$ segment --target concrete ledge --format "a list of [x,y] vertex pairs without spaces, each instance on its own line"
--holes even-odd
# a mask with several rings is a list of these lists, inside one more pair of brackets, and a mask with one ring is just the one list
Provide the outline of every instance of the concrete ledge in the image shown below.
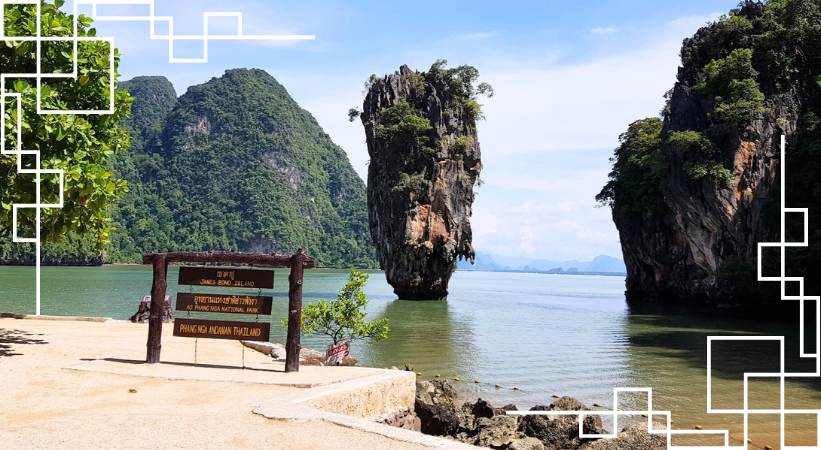
[[453,440],[424,434],[410,430],[397,428],[376,421],[390,414],[413,408],[415,396],[415,373],[400,371],[387,371],[382,373],[345,382],[313,389],[259,404],[252,412],[270,419],[296,421],[322,420],[344,427],[375,434],[399,441],[434,448],[458,450],[477,449],[476,447]]
[[73,321],[92,322],[103,323],[113,321],[113,318],[103,317],[66,316],[39,315],[6,313],[0,313],[0,318],[8,318],[24,320],[38,320],[61,321]]

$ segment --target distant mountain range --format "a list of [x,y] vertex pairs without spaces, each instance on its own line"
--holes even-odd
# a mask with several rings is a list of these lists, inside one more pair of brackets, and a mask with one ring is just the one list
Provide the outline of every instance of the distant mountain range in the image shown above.
[[541,259],[534,259],[512,256],[503,256],[477,252],[475,262],[472,266],[469,261],[459,261],[458,270],[495,271],[517,271],[551,273],[569,273],[573,274],[586,273],[619,274],[625,274],[626,270],[623,260],[605,255],[596,256],[592,261],[579,261],[575,260],[565,261],[560,261]]

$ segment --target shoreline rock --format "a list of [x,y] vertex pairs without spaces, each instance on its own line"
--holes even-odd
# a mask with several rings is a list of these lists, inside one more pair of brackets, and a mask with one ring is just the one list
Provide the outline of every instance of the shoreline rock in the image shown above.
[[[150,317],[151,303],[150,296],[146,296],[140,303],[138,307],[138,311],[128,319],[133,323],[147,323]],[[164,306],[162,316],[163,323],[169,323],[173,321],[173,315],[172,308],[170,304],[170,297],[166,296],[164,300]]]
[[[519,410],[512,404],[496,407],[481,398],[459,404],[456,390],[448,380],[436,380],[418,382],[415,403],[415,415],[418,420],[419,431],[426,434],[448,437],[468,444],[499,450],[653,450],[666,448],[666,439],[662,436],[649,434],[646,429],[636,425],[628,426],[616,439],[583,439],[578,436],[578,420],[576,416],[550,416],[542,415],[520,416],[507,415],[508,411]],[[535,405],[530,411],[592,411],[576,398],[564,396],[556,399],[548,405]],[[586,416],[583,421],[584,433],[605,433],[600,416]],[[402,420],[384,422],[402,427]]]

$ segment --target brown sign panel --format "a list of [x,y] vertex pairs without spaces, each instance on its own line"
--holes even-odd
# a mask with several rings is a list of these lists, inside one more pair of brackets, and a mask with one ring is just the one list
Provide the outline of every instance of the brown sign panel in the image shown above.
[[195,293],[178,293],[176,301],[176,311],[204,312],[264,315],[270,315],[272,308],[272,297],[268,296],[232,295]]
[[274,272],[270,270],[259,270],[227,268],[195,267],[180,267],[179,271],[178,284],[185,285],[243,288],[272,289],[274,281]]
[[173,336],[199,338],[222,339],[257,341],[269,341],[270,323],[204,320],[196,319],[175,319],[173,332]]

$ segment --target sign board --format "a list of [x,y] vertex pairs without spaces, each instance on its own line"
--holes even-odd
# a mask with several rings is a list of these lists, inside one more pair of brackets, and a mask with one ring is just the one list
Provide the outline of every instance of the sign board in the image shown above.
[[344,358],[348,357],[350,353],[349,350],[349,346],[348,342],[343,342],[333,346],[329,347],[326,352],[326,356],[325,365],[336,365],[341,362]]
[[270,323],[204,320],[194,319],[175,319],[174,324],[173,335],[181,337],[220,339],[246,340],[251,341],[269,341]]
[[175,309],[178,311],[201,312],[242,314],[263,315],[271,315],[273,297],[267,296],[234,295],[214,294],[192,293],[178,293],[177,296]]
[[225,268],[197,267],[179,267],[178,285],[187,285],[241,288],[272,289],[274,281],[274,272],[270,270],[260,270]]

